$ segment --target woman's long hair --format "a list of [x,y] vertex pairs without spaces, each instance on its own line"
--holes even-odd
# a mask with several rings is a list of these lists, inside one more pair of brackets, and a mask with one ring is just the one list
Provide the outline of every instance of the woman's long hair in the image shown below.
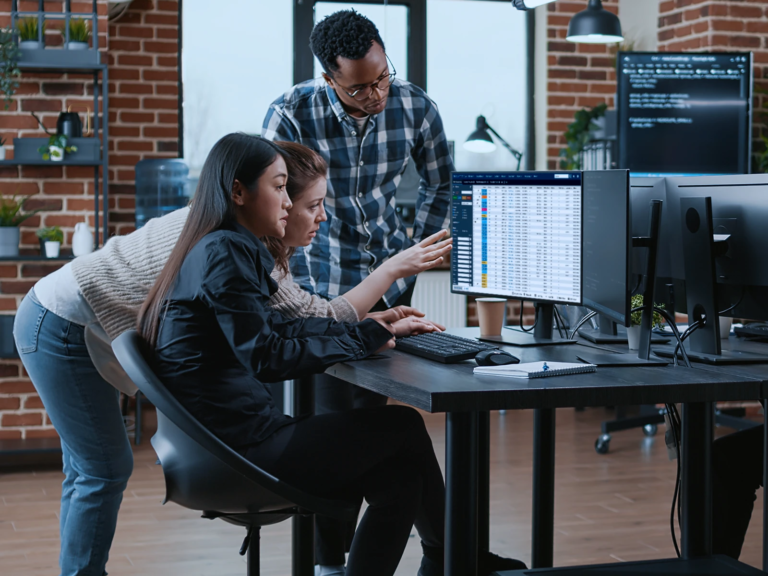
[[259,178],[282,152],[275,144],[262,138],[241,133],[233,133],[223,137],[213,146],[202,168],[196,192],[190,206],[190,212],[177,242],[141,309],[138,318],[138,331],[151,347],[155,348],[164,301],[169,293],[187,255],[205,235],[220,228],[225,222],[232,222],[235,218],[235,206],[232,200],[233,187],[236,179],[249,190],[253,190]]
[[[287,192],[293,202],[299,199],[304,192],[320,178],[326,178],[328,168],[324,159],[315,151],[301,144],[293,142],[279,141],[275,142],[280,148],[288,170]],[[262,239],[276,262],[276,267],[285,274],[289,271],[289,261],[296,248],[285,246],[281,239],[270,237],[266,237]]]

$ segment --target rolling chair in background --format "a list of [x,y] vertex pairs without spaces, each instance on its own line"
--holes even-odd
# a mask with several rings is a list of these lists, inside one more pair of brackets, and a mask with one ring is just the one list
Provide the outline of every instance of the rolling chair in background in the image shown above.
[[277,523],[297,515],[319,514],[348,521],[357,519],[358,507],[356,503],[329,500],[309,495],[283,482],[251,463],[231,449],[204,427],[176,400],[155,375],[144,357],[144,342],[135,330],[122,333],[112,344],[116,356],[126,373],[157,410],[158,429],[151,442],[161,462],[166,484],[166,502],[171,501],[189,509],[202,511],[202,517],[210,519],[219,518],[229,523],[245,527],[247,534],[240,551],[241,556],[247,554],[247,576],[258,576],[260,572],[259,559],[259,536],[261,527]]

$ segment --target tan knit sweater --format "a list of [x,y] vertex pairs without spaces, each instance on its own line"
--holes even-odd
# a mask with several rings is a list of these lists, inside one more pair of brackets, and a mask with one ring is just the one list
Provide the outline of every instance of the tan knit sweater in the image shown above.
[[271,297],[269,304],[272,308],[278,311],[284,316],[294,318],[321,317],[328,317],[344,322],[358,322],[359,318],[355,309],[346,298],[340,296],[330,301],[309,293],[294,282],[290,271],[284,274],[276,269],[272,272],[272,276],[278,283],[278,291]]
[[[152,219],[142,228],[126,236],[112,237],[101,250],[72,260],[72,271],[84,297],[93,310],[99,323],[112,341],[125,331],[135,327],[140,308],[168,258],[181,232],[189,212],[189,208],[183,208],[160,218]],[[306,292],[295,283],[290,275],[283,276],[276,270],[271,274],[279,283],[278,291],[270,301],[270,305],[287,317],[331,317],[340,321],[357,322],[358,318],[354,309],[345,298],[339,297],[330,302]]]

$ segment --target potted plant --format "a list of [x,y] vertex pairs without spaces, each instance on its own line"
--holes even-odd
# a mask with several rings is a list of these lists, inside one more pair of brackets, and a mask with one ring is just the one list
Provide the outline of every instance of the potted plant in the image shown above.
[[6,141],[4,138],[0,137],[0,161],[5,160],[5,147]]
[[574,122],[569,125],[564,135],[566,142],[566,148],[560,150],[560,169],[567,170],[582,170],[579,156],[591,139],[593,134],[600,127],[594,122],[605,115],[607,108],[607,104],[603,103],[589,109],[583,109],[576,112],[574,118]]
[[[89,24],[85,19],[79,18],[72,18],[69,22],[69,39],[65,46],[69,50],[85,50],[89,48],[90,29]],[[63,29],[62,31],[62,35],[66,36]]]
[[63,243],[64,237],[62,230],[57,226],[52,227],[48,227],[37,230],[36,234],[40,240],[44,242],[45,254],[47,258],[59,258],[61,244]]
[[17,28],[19,35],[19,48],[23,50],[32,50],[44,48],[44,38],[46,30],[46,23],[43,19],[42,26],[42,33],[43,43],[40,40],[38,17],[28,17],[19,19],[17,23]]
[[19,85],[18,80],[20,73],[17,63],[18,59],[18,49],[12,29],[0,29],[0,92],[2,92],[4,98],[5,110],[9,108],[13,96]]
[[40,147],[38,151],[42,156],[43,160],[62,161],[65,153],[77,152],[77,147],[73,145],[68,145],[68,138],[62,134],[54,134],[49,136],[48,144]]
[[[627,330],[628,341],[630,350],[639,350],[640,334],[643,310],[632,311],[630,317],[631,325]],[[638,294],[631,297],[631,309],[633,310],[643,306],[643,296]],[[660,328],[663,322],[662,315],[654,310],[652,320],[652,328]]]
[[9,198],[0,195],[0,257],[14,257],[19,255],[19,225],[27,219],[42,210],[43,208],[29,211],[24,211],[25,204],[29,199],[29,197],[25,197],[19,200],[16,195]]

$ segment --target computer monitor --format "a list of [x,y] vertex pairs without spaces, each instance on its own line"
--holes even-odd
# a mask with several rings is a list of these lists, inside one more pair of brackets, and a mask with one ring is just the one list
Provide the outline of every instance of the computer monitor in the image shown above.
[[[631,299],[633,291],[639,284],[633,282],[632,268],[633,238],[629,172],[625,170],[583,171],[583,203],[584,219],[583,242],[583,305],[598,313],[598,330],[588,327],[579,329],[579,336],[598,344],[613,344],[628,343],[625,329],[618,330],[617,325],[630,327]],[[647,326],[645,353],[618,355],[587,352],[579,356],[583,360],[600,365],[629,365],[648,364],[651,329]],[[649,243],[640,239],[649,235],[651,205],[640,209],[649,213],[647,226],[638,236],[638,243],[647,248]],[[642,272],[643,278],[648,273],[647,269]]]
[[[662,220],[663,236],[667,238],[670,257],[670,272],[674,285],[676,311],[689,313],[689,323],[700,319],[703,313],[706,317],[705,324],[690,336],[690,359],[711,363],[765,362],[767,358],[722,350],[720,344],[718,318],[723,312],[726,316],[768,321],[768,257],[764,249],[768,242],[768,175],[738,175],[667,179],[665,212]],[[669,350],[654,350],[663,354]]]
[[629,170],[583,171],[583,208],[584,214],[583,245],[583,305],[615,323],[625,326],[630,326],[631,273],[630,260],[632,239],[630,223]]
[[751,117],[752,53],[680,53],[620,52],[617,57],[618,167],[629,169],[633,175],[649,175],[744,174],[750,172],[751,142]]
[[514,345],[540,345],[560,343],[552,334],[552,303],[580,304],[582,299],[582,182],[581,172],[548,172],[454,172],[452,176],[452,233],[454,244],[451,260],[452,292],[466,295],[499,297],[533,301],[537,306],[537,316],[533,335],[504,329],[503,341]]

